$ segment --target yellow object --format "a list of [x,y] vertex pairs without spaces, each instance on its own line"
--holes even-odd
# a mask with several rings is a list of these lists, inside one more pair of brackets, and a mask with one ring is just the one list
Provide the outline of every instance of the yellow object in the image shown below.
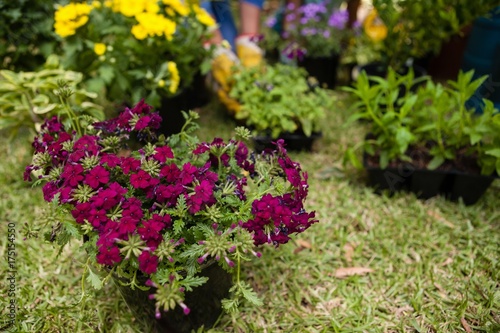
[[238,102],[238,101],[230,97],[229,96],[224,90],[220,89],[217,92],[219,99],[233,115],[239,112],[241,108],[241,106]]
[[376,9],[372,9],[366,18],[363,23],[363,27],[366,34],[369,38],[375,42],[383,41],[387,36],[388,30],[386,26],[379,17]]
[[170,73],[171,77],[170,78],[170,84],[169,89],[170,93],[174,94],[177,90],[180,82],[180,77],[178,69],[176,63],[172,61],[168,61],[168,69]]
[[230,50],[226,48],[220,47],[214,51],[214,58],[212,61],[212,74],[215,80],[222,89],[229,92],[229,85],[228,80],[232,73],[232,67],[238,64],[238,60],[235,54]]
[[56,11],[54,15],[54,27],[56,34],[64,38],[75,34],[77,28],[81,27],[87,23],[89,19],[88,15],[92,11],[93,7],[84,3],[71,3],[67,5],[59,7]]
[[99,56],[103,55],[106,51],[106,45],[103,43],[95,43],[94,46],[94,52]]
[[145,37],[165,36],[167,40],[171,40],[176,30],[176,23],[162,15],[148,12],[142,12],[144,13],[137,14],[136,17],[138,24],[133,26],[131,30],[134,37],[140,40],[147,38]]
[[263,56],[263,50],[253,41],[251,36],[241,36],[236,39],[236,52],[241,63],[244,67],[253,67],[258,66],[262,62]]

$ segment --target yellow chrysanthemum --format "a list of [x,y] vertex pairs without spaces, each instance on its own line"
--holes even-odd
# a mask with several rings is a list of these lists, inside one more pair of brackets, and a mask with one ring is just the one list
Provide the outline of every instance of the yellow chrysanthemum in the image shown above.
[[148,34],[146,30],[143,26],[139,25],[134,25],[131,30],[131,32],[137,40],[142,40],[148,37]]
[[196,15],[197,20],[202,24],[208,27],[212,27],[216,25],[215,21],[209,13],[204,9],[198,6],[193,6],[193,9]]
[[178,0],[162,0],[163,4],[164,4],[169,7],[171,7],[166,9],[168,13],[172,16],[171,11],[168,11],[168,9],[172,9],[178,14],[181,16],[187,16],[189,13],[189,7],[185,5],[182,1]]
[[106,45],[103,43],[95,43],[94,46],[94,52],[99,56],[103,55],[106,51]]
[[118,12],[125,16],[129,17],[133,17],[139,14],[144,12],[157,13],[160,8],[158,5],[157,0],[113,0],[111,7],[114,12]]
[[363,26],[364,30],[368,37],[374,41],[374,42],[378,42],[384,40],[387,36],[388,30],[385,24],[381,20],[378,15],[377,11],[374,8],[368,15],[364,21]]
[[137,22],[138,20],[138,25],[136,25],[132,28],[132,32],[137,39],[143,39],[147,36],[153,37],[156,36],[164,36],[170,41],[176,30],[176,23],[161,15],[152,13],[144,12],[136,15]]
[[180,82],[180,78],[177,66],[175,62],[169,61],[167,67],[170,73],[170,82],[169,89],[170,93],[174,94],[177,90]]
[[62,37],[66,37],[72,35],[76,32],[76,29],[84,25],[88,22],[89,18],[88,16],[93,8],[92,6],[84,3],[71,3],[67,5],[59,7],[56,11],[54,15],[54,27],[56,34]]

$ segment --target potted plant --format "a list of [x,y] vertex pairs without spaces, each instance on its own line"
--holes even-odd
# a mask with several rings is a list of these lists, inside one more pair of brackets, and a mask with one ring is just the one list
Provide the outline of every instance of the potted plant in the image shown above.
[[57,56],[52,55],[48,58],[44,68],[35,72],[15,72],[8,70],[0,70],[0,130],[9,130],[13,139],[21,128],[25,127],[38,132],[46,117],[59,116],[62,122],[68,125],[71,119],[65,116],[64,109],[60,103],[61,97],[55,91],[66,93],[71,92],[71,96],[66,102],[75,107],[73,112],[84,114],[97,119],[104,120],[103,108],[95,102],[98,94],[84,90],[81,83],[84,76],[80,73],[59,68]]
[[[432,1],[428,0],[420,1],[402,0],[373,0],[373,10],[368,14],[363,23],[363,35],[355,41],[359,44],[363,44],[370,48],[369,59],[360,59],[368,62],[361,62],[365,70],[371,75],[384,76],[387,72],[387,68],[391,67],[404,74],[408,66],[413,67],[415,72],[427,72],[427,68],[431,68],[434,76],[438,70],[435,59],[442,48],[453,36],[463,33],[464,27],[471,23],[475,18],[485,14],[495,6],[491,1],[482,1],[474,2],[459,0]],[[461,54],[454,54],[439,62],[439,66],[443,68],[451,65],[456,68],[457,74],[461,62],[462,46]],[[356,49],[362,50],[363,46]]]
[[[476,115],[474,108],[468,108],[466,103],[486,78],[472,80],[473,72],[460,73],[457,81],[450,81],[448,88],[429,80],[416,91],[408,91],[404,97],[398,97],[399,92],[396,88],[389,95],[382,88],[388,84],[384,78],[378,78],[371,82],[365,72],[361,74],[355,86],[344,88],[356,97],[355,112],[351,119],[369,119],[367,139],[346,151],[346,159],[359,167],[364,166],[368,171],[370,184],[392,192],[402,189],[408,189],[425,199],[441,193],[453,200],[463,199],[465,204],[474,204],[488,187],[500,171],[500,153],[498,149],[500,142],[500,115],[496,114],[492,103],[484,100],[486,106],[484,114]],[[363,165],[356,156],[355,149],[363,148]],[[399,76],[391,68],[388,76]]]
[[289,149],[298,150],[310,150],[314,140],[320,136],[320,127],[321,121],[325,115],[325,110],[331,104],[331,100],[326,91],[318,86],[317,82],[311,79],[307,80],[307,72],[302,68],[281,64],[259,67],[245,68],[235,73],[232,78],[232,87],[229,96],[240,103],[240,110],[235,115],[236,119],[240,120],[248,127],[252,129],[255,135],[254,141],[258,150],[268,147],[274,141],[280,138],[284,139]]
[[[308,193],[307,177],[298,164],[289,158],[281,140],[277,142],[274,150],[259,154],[251,153],[243,141],[214,138],[212,142],[200,142],[195,135],[197,113],[190,111],[181,132],[167,138],[154,136],[162,117],[143,101],[131,108],[127,108],[118,117],[84,127],[67,128],[55,117],[47,120],[33,145],[35,151],[32,164],[26,168],[25,179],[35,179],[35,184],[43,184],[44,199],[50,203],[48,213],[55,225],[46,225],[47,239],[63,245],[72,240],[83,241],[83,248],[89,255],[82,281],[86,279],[99,289],[109,279],[115,280],[139,322],[144,322],[143,332],[186,332],[213,325],[223,309],[234,314],[244,300],[260,306],[261,301],[240,272],[242,262],[261,256],[258,246],[269,245],[276,247],[289,241],[294,234],[302,232],[316,222],[314,212],[305,211],[304,202]],[[132,134],[143,141],[135,148],[124,150]],[[250,132],[241,127],[236,131],[240,139],[248,139]]]
[[[211,48],[205,48],[204,43],[209,37],[216,23],[206,11],[193,2],[169,1],[143,1],[135,3],[114,0],[73,3],[58,7],[55,13],[54,31],[62,40],[63,53],[61,61],[66,68],[84,73],[84,81],[89,90],[105,94],[108,100],[124,104],[130,107],[144,97],[147,102],[156,107],[165,106],[170,114],[162,113],[168,120],[162,125],[178,124],[177,132],[184,122],[180,111],[191,108],[191,101],[196,99],[198,93],[190,90],[194,78],[198,77],[200,72],[206,73],[210,67]],[[185,92],[192,92],[192,96],[184,96]],[[164,133],[171,130],[162,128]]]
[[348,35],[347,23],[348,21],[348,11],[338,9],[338,4],[334,1],[319,1],[305,4],[296,8],[293,4],[289,4],[286,8],[284,14],[283,32],[281,34],[285,36],[286,44],[281,51],[289,58],[297,60],[298,64],[306,69],[310,75],[315,77],[319,81],[320,85],[330,88],[334,88],[336,83],[337,73],[342,45]]

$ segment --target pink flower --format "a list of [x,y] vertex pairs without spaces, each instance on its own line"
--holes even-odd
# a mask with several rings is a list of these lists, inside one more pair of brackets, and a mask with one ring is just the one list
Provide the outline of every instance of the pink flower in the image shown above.
[[96,166],[86,175],[85,179],[85,183],[94,189],[98,188],[100,184],[105,184],[109,182],[109,173],[104,167],[100,166]]

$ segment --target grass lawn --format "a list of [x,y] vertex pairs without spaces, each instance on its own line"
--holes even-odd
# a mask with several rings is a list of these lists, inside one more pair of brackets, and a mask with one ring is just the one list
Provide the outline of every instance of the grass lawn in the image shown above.
[[[316,144],[314,153],[295,153],[291,155],[310,173],[310,195],[306,203],[309,209],[316,210],[320,221],[290,243],[277,249],[265,247],[262,258],[244,264],[244,273],[265,303],[261,308],[243,308],[241,315],[235,318],[224,314],[215,328],[206,328],[206,332],[485,332],[500,333],[500,211],[499,207],[500,181],[496,180],[481,200],[472,206],[449,202],[439,197],[424,201],[416,199],[412,194],[402,193],[392,197],[378,195],[364,185],[363,174],[341,164],[343,151],[347,144],[359,141],[364,136],[361,126],[341,127],[348,114],[346,103],[340,98],[324,123],[323,138]],[[2,258],[0,265],[1,315],[0,332],[142,332],[112,283],[95,292],[85,280],[83,295],[81,277],[86,259],[80,243],[73,242],[58,255],[54,247],[34,238],[22,239],[27,232],[35,234],[45,205],[39,188],[33,189],[21,180],[24,166],[30,162],[30,136],[22,135],[9,144],[4,134],[0,148],[0,251]],[[208,107],[202,110],[200,137],[208,140],[214,136],[229,137],[235,124],[216,108]],[[6,329],[9,310],[7,242],[8,222],[15,223],[15,265],[17,272],[15,278],[16,326]]]

